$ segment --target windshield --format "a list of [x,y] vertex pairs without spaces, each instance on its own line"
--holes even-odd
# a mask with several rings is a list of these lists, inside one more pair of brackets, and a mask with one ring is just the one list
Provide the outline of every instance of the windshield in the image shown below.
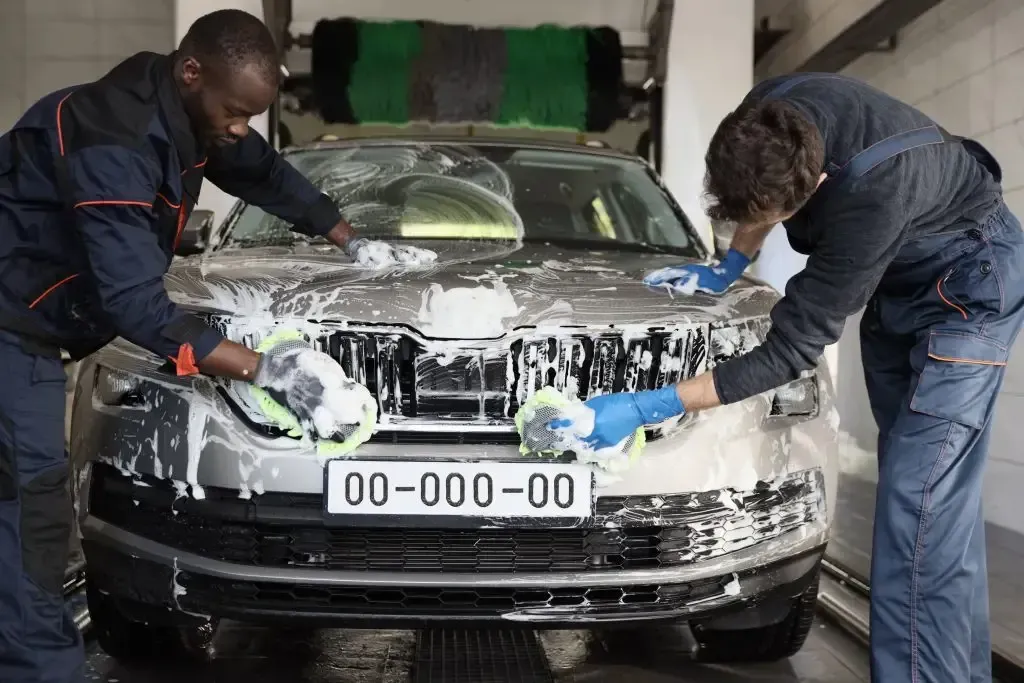
[[[292,152],[284,157],[336,202],[344,217],[364,236],[394,239],[419,239],[578,242],[582,245],[642,245],[699,255],[694,231],[642,163],[598,154],[489,144],[463,145],[410,143],[366,145]],[[290,231],[287,224],[252,205],[246,205],[228,229],[226,244],[241,246],[276,244],[309,239]]]

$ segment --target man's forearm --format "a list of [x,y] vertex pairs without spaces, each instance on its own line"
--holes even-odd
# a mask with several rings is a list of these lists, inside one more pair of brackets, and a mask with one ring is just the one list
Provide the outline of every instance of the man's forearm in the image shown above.
[[204,373],[210,375],[229,378],[241,381],[253,381],[260,359],[260,354],[240,344],[227,340],[222,340],[198,365],[200,370]]
[[716,390],[712,372],[705,372],[693,378],[681,382],[676,385],[676,391],[687,414],[691,414],[703,410],[720,406],[721,402]]
[[767,236],[775,225],[769,224],[767,225],[751,225],[739,226],[736,231],[730,244],[731,248],[745,255],[748,259],[752,259],[762,247]]

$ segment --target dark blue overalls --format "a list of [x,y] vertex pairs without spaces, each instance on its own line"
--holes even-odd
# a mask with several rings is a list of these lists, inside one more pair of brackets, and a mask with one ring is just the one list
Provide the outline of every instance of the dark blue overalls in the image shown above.
[[[860,329],[863,366],[870,403],[879,430],[878,451],[879,480],[874,521],[871,576],[871,670],[874,683],[991,682],[991,652],[982,489],[993,414],[1011,348],[1024,322],[1024,236],[1020,223],[1001,201],[995,211],[979,222],[961,221],[936,234],[909,239],[901,248],[866,307]],[[830,179],[821,187],[831,193],[894,156],[923,145],[962,144],[1000,182],[1002,173],[996,160],[977,142],[952,136],[936,125],[900,133],[874,144],[841,166],[826,169]],[[768,94],[773,97],[818,74],[803,74],[783,82]]]

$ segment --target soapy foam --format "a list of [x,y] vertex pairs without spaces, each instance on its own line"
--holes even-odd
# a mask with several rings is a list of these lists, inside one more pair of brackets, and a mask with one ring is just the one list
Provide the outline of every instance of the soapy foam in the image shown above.
[[446,290],[440,284],[434,284],[424,292],[418,318],[424,335],[435,337],[490,338],[503,336],[507,328],[505,319],[515,317],[519,312],[519,308],[504,282],[496,281],[491,288],[483,285],[474,288],[458,287]]
[[404,245],[393,245],[387,242],[379,240],[367,240],[359,245],[355,254],[355,261],[360,265],[374,269],[378,269],[397,266],[412,267],[420,267],[436,262],[437,254],[430,250]]

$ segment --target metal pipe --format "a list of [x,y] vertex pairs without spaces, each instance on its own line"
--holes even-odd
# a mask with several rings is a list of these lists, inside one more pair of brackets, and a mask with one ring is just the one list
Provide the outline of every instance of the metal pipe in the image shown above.
[[857,604],[863,598],[826,575],[822,579],[819,589],[818,604],[822,611],[833,619],[837,625],[852,636],[866,647],[869,643],[869,623],[864,609]]
[[855,576],[826,559],[822,559],[822,567],[824,571],[843,583],[847,584],[865,597],[870,597],[870,587]]
[[[819,591],[818,606],[827,615],[841,628],[867,647],[869,643],[869,607],[861,603],[870,600],[870,586],[837,565],[827,560],[822,560],[823,578]],[[992,665],[995,678],[1003,683],[1024,683],[1024,660],[1015,654],[1008,654],[992,649]]]

